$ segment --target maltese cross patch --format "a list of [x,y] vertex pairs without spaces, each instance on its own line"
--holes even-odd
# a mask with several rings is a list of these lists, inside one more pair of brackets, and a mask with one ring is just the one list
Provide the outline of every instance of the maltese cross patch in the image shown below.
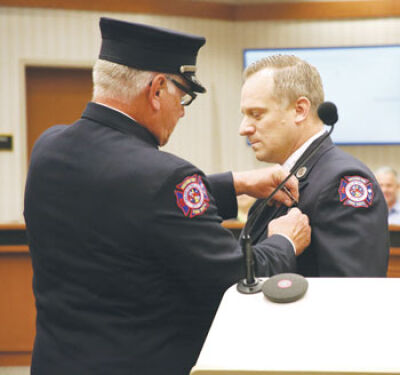
[[340,185],[338,190],[339,194],[340,202],[347,206],[358,207],[364,207],[366,208],[372,205],[374,195],[372,183],[368,179],[358,176],[346,176],[341,179]]
[[195,175],[186,177],[181,183],[176,186],[175,194],[178,206],[187,217],[192,218],[202,214],[206,211],[209,206],[209,199],[207,191],[205,186],[200,176],[196,174]]

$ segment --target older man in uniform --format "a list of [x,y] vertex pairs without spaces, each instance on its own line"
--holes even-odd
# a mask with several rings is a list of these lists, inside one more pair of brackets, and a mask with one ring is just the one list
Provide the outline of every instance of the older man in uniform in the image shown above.
[[[336,147],[330,138],[326,138],[323,124],[317,113],[317,109],[324,99],[323,87],[320,76],[316,68],[295,56],[275,55],[256,62],[249,66],[244,73],[245,81],[242,88],[241,107],[243,118],[240,128],[240,134],[247,137],[258,160],[268,162],[278,163],[288,170],[296,170],[299,181],[300,199],[298,205],[309,217],[312,228],[311,244],[303,254],[297,258],[297,271],[305,276],[346,276],[357,277],[361,276],[378,277],[386,275],[389,251],[387,220],[387,210],[383,194],[372,172],[358,160]],[[278,209],[267,207],[259,218],[250,234],[256,248],[268,235],[267,227],[270,220],[287,212],[284,207]],[[254,215],[255,210],[261,203],[260,199],[253,206],[250,216]]]
[[[264,198],[288,175],[280,168],[205,176],[203,172],[188,162],[168,153],[159,151],[158,146],[166,143],[180,117],[184,115],[184,106],[190,104],[198,93],[206,91],[195,77],[197,51],[205,42],[204,38],[143,25],[101,18],[102,45],[99,58],[94,68],[94,95],[80,119],[70,126],[58,125],[47,130],[35,144],[27,180],[25,200],[25,215],[34,272],[34,288],[37,310],[37,328],[31,369],[33,375],[160,375],[187,375],[194,364],[223,292],[244,276],[244,263],[242,251],[231,233],[220,225],[223,218],[236,216],[236,194],[245,194]],[[309,243],[310,231],[307,217],[296,208],[287,215],[271,222],[269,236],[255,249],[255,262],[258,275],[295,271],[296,258]],[[298,198],[297,183],[293,178],[286,187]],[[291,200],[281,192],[276,198],[285,203]]]

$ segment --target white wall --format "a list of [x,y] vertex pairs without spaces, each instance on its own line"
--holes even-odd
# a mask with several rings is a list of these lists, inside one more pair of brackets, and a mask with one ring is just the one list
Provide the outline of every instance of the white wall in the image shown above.
[[[0,223],[22,220],[24,182],[27,169],[26,154],[26,134],[24,64],[91,66],[97,56],[100,44],[98,21],[100,15],[157,25],[206,36],[207,44],[200,51],[198,60],[200,80],[208,87],[208,94],[199,96],[187,110],[185,118],[180,121],[170,142],[165,149],[188,159],[208,173],[231,169],[239,170],[259,165],[242,138],[237,135],[240,118],[239,105],[243,48],[288,47],[381,44],[400,43],[400,19],[311,22],[287,21],[275,22],[232,22],[189,18],[111,13],[0,7],[0,133],[9,133],[14,135],[14,151],[0,151]],[[382,164],[388,164],[400,170],[400,146],[370,147],[347,147],[346,149],[374,168]]]

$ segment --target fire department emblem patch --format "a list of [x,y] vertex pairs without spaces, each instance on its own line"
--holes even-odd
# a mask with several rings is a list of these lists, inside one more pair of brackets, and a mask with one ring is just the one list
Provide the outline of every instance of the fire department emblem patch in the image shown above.
[[338,192],[340,200],[343,204],[343,205],[355,207],[364,207],[366,208],[372,205],[374,195],[372,183],[368,179],[358,176],[345,176],[341,180]]
[[205,186],[200,176],[195,174],[195,175],[186,177],[181,183],[176,186],[175,194],[178,206],[187,217],[192,218],[202,214],[206,211],[209,206],[209,199],[207,191]]

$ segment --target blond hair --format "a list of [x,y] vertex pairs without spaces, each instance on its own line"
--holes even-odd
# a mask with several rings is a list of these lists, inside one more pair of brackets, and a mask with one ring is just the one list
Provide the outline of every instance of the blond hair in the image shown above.
[[317,69],[307,62],[293,55],[273,55],[259,60],[253,63],[246,68],[243,74],[244,80],[246,80],[255,73],[267,68],[274,70],[274,88],[273,97],[280,103],[292,104],[301,96],[307,97],[311,103],[311,110],[316,113],[319,105],[324,101],[324,94],[322,82],[320,75]]

